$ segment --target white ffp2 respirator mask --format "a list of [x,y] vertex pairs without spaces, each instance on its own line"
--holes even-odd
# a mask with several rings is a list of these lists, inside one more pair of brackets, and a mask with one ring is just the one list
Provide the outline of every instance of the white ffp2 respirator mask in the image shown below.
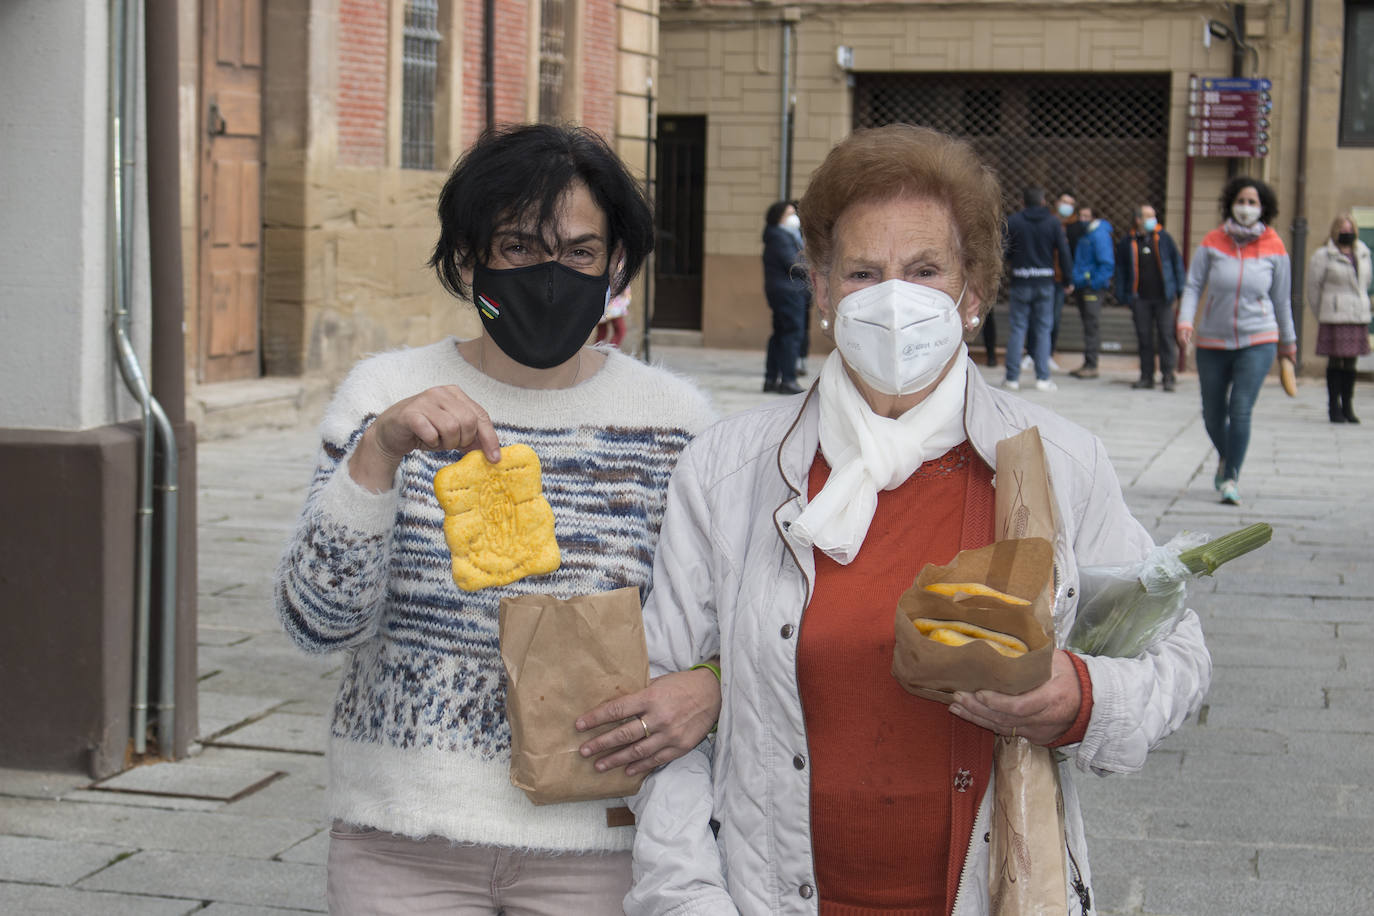
[[963,331],[959,308],[964,291],[957,302],[940,290],[894,278],[844,296],[836,306],[834,333],[835,342],[845,361],[866,383],[879,392],[890,395],[907,395],[920,391],[933,383],[960,345]]

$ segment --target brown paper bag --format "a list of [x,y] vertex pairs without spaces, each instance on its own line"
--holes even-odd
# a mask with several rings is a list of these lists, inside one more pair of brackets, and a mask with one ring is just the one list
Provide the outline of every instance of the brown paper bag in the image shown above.
[[[914,583],[898,600],[892,674],[909,693],[946,703],[953,701],[953,691],[987,689],[1017,695],[1044,683],[1050,676],[1054,646],[1039,620],[1038,608],[1049,601],[1052,587],[1052,545],[1042,537],[999,541],[987,547],[960,552],[948,566],[925,566]],[[920,617],[964,621],[1019,638],[1027,645],[1027,654],[1014,658],[1003,656],[981,641],[957,647],[941,644],[921,634],[911,622]],[[978,582],[1031,603],[1029,607],[1011,606],[994,598],[966,595],[951,597],[927,591],[926,586],[942,582]]]
[[499,629],[500,648],[508,679],[506,710],[511,732],[511,781],[537,805],[573,801],[636,795],[644,776],[626,777],[623,766],[601,774],[593,767],[594,758],[583,758],[577,750],[592,734],[575,731],[574,721],[581,714],[613,698],[641,690],[648,685],[649,668],[637,588],[622,589],[564,600],[546,595],[530,595],[501,599]]
[[[1047,916],[1067,913],[1065,831],[1057,768],[1048,749],[1030,744],[1026,739],[999,737],[995,742],[993,820],[991,827],[990,895],[992,916]],[[1053,542],[1056,530],[1054,505],[1043,446],[1037,427],[998,443],[996,475],[996,530],[999,539],[1041,537]],[[1045,633],[1053,635],[1052,598],[1035,609]]]

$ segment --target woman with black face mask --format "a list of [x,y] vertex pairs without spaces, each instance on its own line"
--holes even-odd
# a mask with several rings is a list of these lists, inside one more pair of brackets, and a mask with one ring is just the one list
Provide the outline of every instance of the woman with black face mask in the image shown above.
[[1315,354],[1327,356],[1328,414],[1331,423],[1359,423],[1353,409],[1357,358],[1369,353],[1371,254],[1367,245],[1359,239],[1354,219],[1349,213],[1338,216],[1333,222],[1328,240],[1312,254],[1307,273],[1305,296],[1319,323]]
[[[331,913],[415,912],[420,908],[467,913],[618,913],[629,886],[633,826],[615,826],[619,800],[534,806],[510,781],[511,747],[497,629],[501,598],[541,592],[566,597],[648,585],[670,474],[685,443],[714,417],[705,397],[688,382],[611,349],[586,346],[610,296],[626,288],[652,247],[653,217],[637,183],[602,139],[586,129],[529,124],[487,131],[456,165],[439,197],[440,236],[430,261],[445,289],[473,303],[480,318],[480,335],[382,354],[362,361],[341,385],[323,420],[320,458],[298,530],[283,559],[274,592],[287,633],[308,652],[346,651],[330,736],[328,897]],[[501,444],[528,444],[538,456],[562,560],[557,570],[467,592],[456,587],[433,482],[436,471],[478,448],[495,464]],[[632,776],[681,755],[705,738],[719,711],[719,668],[700,667],[659,677],[646,689],[591,710],[569,725],[589,733],[581,752],[603,770],[624,765]],[[623,723],[594,738],[594,728]]]

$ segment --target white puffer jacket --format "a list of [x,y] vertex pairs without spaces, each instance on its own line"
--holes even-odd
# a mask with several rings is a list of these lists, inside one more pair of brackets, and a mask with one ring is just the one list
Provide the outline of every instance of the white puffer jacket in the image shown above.
[[[818,448],[819,401],[813,393],[732,417],[708,429],[685,449],[673,477],[655,562],[654,587],[644,612],[653,673],[679,670],[720,653],[723,672],[723,702],[717,737],[651,775],[631,804],[637,815],[633,887],[624,904],[629,916],[696,914],[816,914],[818,910],[811,846],[807,741],[797,681],[797,635],[814,581],[813,554],[790,539],[788,529],[805,505],[807,473]],[[1154,545],[1128,510],[1101,441],[1083,429],[1016,396],[992,390],[969,361],[965,423],[971,444],[993,466],[997,441],[1037,425],[1045,446],[1059,520],[1055,549],[1055,630],[1061,646],[1072,624],[1079,599],[1078,567],[1138,560]],[[1137,659],[1086,658],[1093,685],[1093,710],[1083,742],[1066,748],[1061,768],[1068,844],[1084,883],[1090,883],[1080,810],[1068,765],[1099,774],[1139,770],[1149,750],[1178,727],[1200,703],[1210,682],[1211,662],[1196,615],[1190,611],[1172,634]],[[988,913],[988,787],[971,838],[955,910],[956,916]]]
[[1368,324],[1372,318],[1369,290],[1371,279],[1371,251],[1364,242],[1357,239],[1354,244],[1355,264],[1351,263],[1331,239],[1314,252],[1309,262],[1305,285],[1305,293],[1308,304],[1321,324]]

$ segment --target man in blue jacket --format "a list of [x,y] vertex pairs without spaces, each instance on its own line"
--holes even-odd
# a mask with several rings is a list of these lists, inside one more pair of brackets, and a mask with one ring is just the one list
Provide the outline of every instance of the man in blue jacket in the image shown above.
[[1005,255],[1011,269],[1011,278],[1008,292],[1011,330],[1007,346],[1006,374],[1003,386],[1012,390],[1019,389],[1020,355],[1025,344],[1029,327],[1034,323],[1035,333],[1032,353],[1038,390],[1054,390],[1049,367],[1053,315],[1056,253],[1060,263],[1069,264],[1071,259],[1064,230],[1060,222],[1044,204],[1046,192],[1043,188],[1033,187],[1023,191],[1024,208],[1008,218]]
[[1073,282],[1076,289],[1077,303],[1084,326],[1084,364],[1069,374],[1077,379],[1097,378],[1100,347],[1100,318],[1103,293],[1110,285],[1114,272],[1114,258],[1111,223],[1100,217],[1089,207],[1080,207],[1094,217],[1079,240],[1073,254]]
[[1123,238],[1117,245],[1116,297],[1119,301],[1131,307],[1137,336],[1141,375],[1132,387],[1139,389],[1153,389],[1156,352],[1164,391],[1174,391],[1175,384],[1174,306],[1182,288],[1184,276],[1182,258],[1175,242],[1158,222],[1155,209],[1147,204],[1136,208],[1134,230]]

